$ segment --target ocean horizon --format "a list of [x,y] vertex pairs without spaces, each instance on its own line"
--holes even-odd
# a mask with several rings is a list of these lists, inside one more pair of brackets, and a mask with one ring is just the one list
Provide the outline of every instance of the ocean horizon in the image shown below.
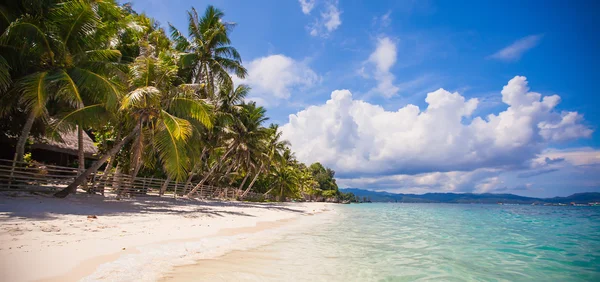
[[374,203],[366,204],[337,206],[334,214],[324,214],[300,219],[318,221],[312,227],[284,234],[272,243],[248,250],[231,252],[215,259],[201,260],[196,264],[176,268],[164,281],[385,281],[600,281],[600,209],[596,207],[563,207],[512,205],[508,206],[477,204],[422,204]]

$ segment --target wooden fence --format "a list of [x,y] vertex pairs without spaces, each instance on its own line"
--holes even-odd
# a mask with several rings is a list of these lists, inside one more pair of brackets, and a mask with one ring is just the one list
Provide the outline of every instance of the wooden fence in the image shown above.
[[[26,191],[53,192],[64,188],[74,181],[79,173],[77,168],[57,166],[38,163],[33,164],[24,162],[13,163],[13,161],[0,159],[0,191]],[[97,172],[89,177],[83,188],[91,192],[112,193],[123,195],[141,196],[148,195],[170,195],[174,197],[186,195],[197,184],[180,182],[157,178],[137,177],[133,178],[126,174]],[[244,192],[232,187],[219,187],[208,185],[201,185],[193,197],[206,198],[236,199]],[[262,194],[250,193],[246,196],[251,199],[262,198]]]

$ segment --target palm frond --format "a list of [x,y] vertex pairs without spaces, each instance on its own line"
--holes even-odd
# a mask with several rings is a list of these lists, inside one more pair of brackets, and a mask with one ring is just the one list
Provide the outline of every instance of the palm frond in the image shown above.
[[56,73],[52,75],[52,80],[58,82],[60,88],[56,93],[57,98],[70,104],[74,107],[76,107],[83,104],[83,99],[78,87],[68,73],[63,69],[59,69]]
[[[54,52],[48,39],[48,34],[45,27],[37,19],[26,16],[12,22],[0,37],[0,43],[20,49],[22,53],[26,52],[33,53],[41,53],[39,57],[47,56],[50,60],[50,64],[53,64],[54,60]],[[23,48],[23,46],[27,46],[27,48]]]
[[199,56],[195,53],[183,53],[179,55],[179,63],[182,68],[188,68],[196,66],[200,60]]
[[157,100],[161,93],[156,87],[150,86],[148,87],[141,87],[134,90],[125,95],[122,100],[121,105],[121,109],[128,109],[134,107],[142,107],[142,102],[149,100]]
[[87,1],[77,0],[72,0],[58,4],[55,9],[53,9],[49,16],[49,20],[58,27],[64,46],[69,48],[70,52],[77,52],[85,50],[85,46],[89,45],[92,39],[91,36],[94,32],[96,27],[101,23],[100,18],[94,9]]
[[69,75],[78,86],[81,92],[86,92],[90,97],[94,97],[93,101],[99,102],[101,101],[106,104],[106,107],[110,109],[116,109],[122,94],[122,87],[107,77],[103,75],[84,68],[74,68],[68,71]]
[[170,23],[169,22],[170,36],[171,38],[174,42],[174,46],[175,50],[182,51],[182,52],[186,51],[190,48],[191,44],[190,43],[184,35],[175,27]]
[[47,85],[47,80],[48,72],[37,72],[30,75],[26,76],[22,78],[16,83],[19,87],[19,91],[21,94],[21,103],[30,111],[36,111],[39,115],[40,111],[46,111],[46,104],[48,100]]
[[154,139],[155,146],[164,169],[168,175],[175,179],[181,180],[186,176],[190,165],[190,160],[185,151],[186,149],[186,140],[191,135],[192,127],[186,120],[177,118],[164,111],[162,113],[161,125],[159,127]]
[[236,49],[230,46],[222,46],[224,47],[219,47],[215,49],[215,55],[221,57],[225,57],[230,58],[236,61],[241,62],[242,60],[240,55]]
[[213,125],[211,119],[210,114],[210,106],[201,100],[188,98],[179,97],[175,97],[170,101],[169,110],[179,117],[191,118],[197,120],[207,128],[211,129]]
[[86,58],[85,58],[87,62],[118,62],[121,58],[122,54],[119,50],[109,49],[99,49],[97,50],[89,50],[84,52]]
[[8,89],[11,84],[12,81],[11,76],[9,70],[10,67],[8,63],[1,54],[0,56],[0,93],[2,93]]
[[77,109],[62,116],[59,116],[59,119],[52,123],[54,130],[60,131],[65,128],[74,129],[74,125],[78,125],[84,128],[98,128],[106,124],[112,117],[111,112],[107,111],[103,104],[94,104]]

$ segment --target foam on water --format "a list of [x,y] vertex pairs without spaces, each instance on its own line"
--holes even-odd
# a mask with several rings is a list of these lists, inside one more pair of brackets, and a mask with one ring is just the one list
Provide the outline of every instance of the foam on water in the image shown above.
[[245,251],[229,253],[217,260],[204,260],[194,265],[175,269],[171,281],[234,281],[245,280],[268,281],[452,281],[600,281],[600,207],[557,207],[523,206],[421,204],[363,204],[338,207],[338,217],[328,217],[324,223],[314,227],[284,234],[273,243]]

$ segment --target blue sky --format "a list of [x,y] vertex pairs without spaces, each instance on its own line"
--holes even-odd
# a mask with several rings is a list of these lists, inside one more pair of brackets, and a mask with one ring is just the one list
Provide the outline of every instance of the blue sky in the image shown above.
[[[600,116],[596,110],[600,103],[595,84],[600,78],[600,60],[596,53],[600,48],[600,38],[594,28],[599,25],[600,2],[593,1],[461,1],[460,5],[451,1],[210,1],[225,12],[225,20],[237,23],[231,37],[251,75],[236,82],[249,84],[253,89],[251,98],[267,108],[272,121],[281,124],[299,159],[307,162],[320,161],[334,168],[342,186],[401,192],[423,193],[432,191],[463,192],[505,192],[535,196],[565,195],[585,191],[600,191],[600,136],[597,131]],[[163,24],[170,23],[185,31],[187,24],[186,10],[193,6],[201,13],[209,1],[134,1],[134,8],[153,17]]]

